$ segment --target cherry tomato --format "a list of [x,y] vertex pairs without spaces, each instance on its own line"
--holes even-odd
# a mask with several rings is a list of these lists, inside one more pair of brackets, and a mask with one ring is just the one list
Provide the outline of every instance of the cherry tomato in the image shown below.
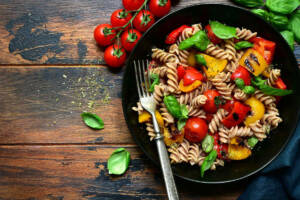
[[169,0],[150,0],[149,7],[150,11],[157,17],[161,17],[165,15],[170,11],[171,7],[171,1]]
[[113,27],[121,27],[128,23],[128,22],[132,17],[131,13],[126,12],[124,9],[119,9],[117,10],[116,10],[112,13],[111,18],[111,23]]
[[242,79],[244,81],[245,85],[250,85],[251,83],[251,76],[248,70],[241,66],[239,66],[234,72],[234,74],[233,72],[231,76],[231,80],[233,80],[233,81],[238,78]]
[[106,48],[105,52],[104,53],[104,59],[106,63],[107,64],[112,67],[119,67],[123,65],[126,59],[126,53],[125,49],[115,44]]
[[208,24],[205,28],[207,32],[207,35],[211,42],[215,44],[219,44],[222,40],[215,35],[212,30],[210,25]]
[[214,89],[210,90],[208,90],[204,92],[204,94],[207,98],[207,100],[203,107],[204,111],[208,112],[206,113],[211,113],[211,114],[216,112],[218,109],[216,105],[215,99],[217,98],[215,97],[220,97],[220,95],[218,91]]
[[193,82],[197,80],[202,81],[204,79],[203,75],[199,71],[192,67],[188,67],[185,71],[184,77],[183,78],[184,86],[191,85],[189,84],[195,83]]
[[133,24],[136,29],[141,32],[145,32],[148,28],[152,26],[152,23],[153,25],[155,21],[154,17],[152,13],[146,10],[141,10],[137,15],[133,21]]
[[111,25],[107,24],[101,24],[97,26],[94,31],[94,37],[97,43],[102,46],[106,46],[111,44],[115,41],[113,39],[116,35],[116,34],[115,30],[113,30]]
[[193,142],[200,142],[203,140],[207,133],[208,129],[207,123],[202,119],[198,117],[193,117],[188,119],[184,128],[184,132],[185,134],[184,136],[188,141]]
[[136,10],[140,8],[143,4],[145,0],[122,0],[124,8],[129,11]]
[[130,30],[124,32],[121,37],[121,42],[124,49],[130,52],[134,47],[140,38],[142,36],[140,32],[134,29],[130,29]]
[[181,65],[177,67],[177,70],[178,80],[180,80],[184,77],[185,73],[185,67]]

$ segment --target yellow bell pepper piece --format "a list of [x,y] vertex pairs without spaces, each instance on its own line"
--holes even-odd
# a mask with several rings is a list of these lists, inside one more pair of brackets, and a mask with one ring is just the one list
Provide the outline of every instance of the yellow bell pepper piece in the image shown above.
[[251,108],[252,115],[249,116],[245,119],[244,124],[247,126],[259,120],[263,117],[265,112],[265,108],[262,102],[255,98],[256,97],[251,97],[245,101],[245,104],[249,105]]
[[[138,119],[139,123],[143,123],[151,121],[152,117],[149,112],[145,111],[143,111],[138,117]],[[164,126],[164,122],[163,118],[160,113],[159,113],[156,109],[155,114],[159,127],[163,128]]]
[[176,134],[172,134],[170,133],[168,128],[165,127],[164,130],[164,141],[167,146],[170,146],[175,143],[179,143],[183,142],[184,136],[184,129],[182,129],[182,131],[180,133]]
[[242,138],[238,137],[234,137],[230,139],[230,144],[234,145],[238,145],[243,141]]
[[201,53],[201,54],[204,58],[206,62],[207,66],[205,67],[204,65],[203,70],[205,72],[208,79],[210,79],[217,75],[219,73],[223,71],[226,66],[228,62],[226,59],[217,59],[208,55]]
[[188,60],[188,65],[194,67],[196,65],[195,52],[193,51],[189,54],[188,58],[187,62]]
[[228,158],[232,160],[242,160],[248,158],[251,154],[251,150],[246,147],[232,144],[229,144],[228,151]]
[[199,87],[202,83],[200,80],[197,80],[192,83],[192,84],[185,86],[184,85],[183,81],[182,79],[179,83],[179,89],[183,92],[189,92]]
[[268,66],[268,65],[263,56],[255,50],[253,49],[248,49],[244,54],[240,60],[238,64],[244,67],[250,72],[254,75],[257,76],[261,74]]

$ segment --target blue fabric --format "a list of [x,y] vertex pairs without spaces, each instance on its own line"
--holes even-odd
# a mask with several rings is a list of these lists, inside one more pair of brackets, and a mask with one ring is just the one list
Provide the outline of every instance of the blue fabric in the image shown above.
[[300,123],[299,123],[295,133],[286,147],[282,153],[269,165],[261,172],[259,176],[254,179],[248,186],[242,195],[237,199],[242,200],[275,200],[296,199],[300,199]]

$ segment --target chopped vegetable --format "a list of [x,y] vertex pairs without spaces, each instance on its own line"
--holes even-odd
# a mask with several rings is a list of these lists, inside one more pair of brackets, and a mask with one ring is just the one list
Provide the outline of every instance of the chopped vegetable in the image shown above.
[[204,161],[201,166],[201,177],[204,177],[205,170],[206,172],[213,164],[217,157],[217,152],[216,150],[212,150],[204,160]]
[[208,24],[205,28],[205,29],[207,33],[207,35],[210,41],[214,44],[218,44],[222,42],[222,39],[218,38],[214,33],[212,30],[210,25]]
[[268,65],[262,55],[255,50],[253,49],[248,49],[244,54],[241,59],[240,58],[239,64],[244,67],[250,72],[256,76],[260,75],[268,66]]
[[248,158],[251,154],[251,150],[246,147],[237,145],[229,144],[228,153],[228,158],[232,160],[242,160]]
[[202,55],[206,62],[206,66],[208,67],[203,67],[203,71],[204,71],[208,79],[210,79],[217,75],[218,73],[222,72],[225,68],[227,64],[228,61],[225,59],[217,59],[208,55],[202,53],[199,55]]
[[89,127],[94,129],[98,129],[99,130],[104,128],[104,123],[103,121],[98,115],[86,112],[85,112],[81,114],[81,116],[85,124]]
[[243,90],[244,93],[249,94],[253,94],[255,92],[255,88],[252,86],[245,86]]
[[183,92],[188,92],[192,91],[197,88],[202,84],[202,82],[198,80],[195,81],[191,84],[187,86],[184,86],[183,80],[182,79],[179,83],[179,89]]
[[258,143],[258,139],[257,138],[253,136],[254,137],[250,137],[247,141],[248,145],[252,148],[254,148],[254,146]]
[[235,47],[236,50],[239,50],[247,48],[253,47],[253,44],[251,42],[245,41],[240,41],[242,42],[237,42],[234,47]]
[[240,137],[235,137],[231,138],[229,143],[233,145],[240,145],[243,141],[244,140]]
[[236,29],[235,27],[227,26],[217,21],[210,21],[209,23],[213,32],[218,38],[222,39],[239,38],[236,35]]
[[178,28],[172,31],[166,38],[165,43],[168,44],[174,44],[177,40],[180,35],[184,29],[189,28],[189,26],[185,25],[183,25]]
[[119,148],[113,152],[109,158],[107,163],[107,167],[109,171],[109,174],[119,175],[123,174],[127,170],[130,160],[130,153],[126,150],[123,148]]
[[256,38],[251,38],[251,42],[255,43],[253,48],[261,54],[259,55],[262,55],[267,63],[270,64],[271,64],[273,59],[276,45],[276,43],[259,37],[254,37]]
[[169,129],[166,126],[164,129],[164,143],[168,146],[170,146],[175,143],[179,143],[183,142],[184,136],[184,129],[183,129],[179,132],[175,130],[170,133]]
[[245,101],[245,104],[250,106],[251,108],[251,115],[246,118],[244,122],[244,123],[247,127],[248,125],[254,123],[258,120],[259,120],[263,117],[265,112],[265,108],[262,102],[255,98],[256,97],[251,97]]
[[243,122],[246,117],[246,116],[250,110],[250,107],[245,105],[240,102],[236,101],[233,106],[232,110],[231,111],[222,121],[223,124],[228,128],[230,128],[234,126],[238,125],[242,122]]
[[[150,113],[146,111],[143,111],[140,115],[139,113],[138,119],[139,123],[143,123],[151,121],[152,117]],[[158,125],[162,128],[164,127],[164,123],[163,118],[160,113],[156,110],[155,113],[156,119],[158,123]]]
[[197,80],[202,81],[204,78],[201,72],[200,72],[194,68],[192,67],[188,67],[185,71],[185,73],[183,77],[183,80],[184,86],[187,86],[191,84],[195,81]]
[[195,52],[193,51],[192,50],[189,54],[188,59],[188,65],[193,67],[196,66]]
[[244,89],[245,85],[244,80],[240,78],[236,78],[235,81],[235,83],[239,89]]
[[180,41],[179,48],[180,50],[184,50],[193,47],[195,47],[201,51],[207,50],[206,49],[210,41],[209,40],[205,32],[203,31],[199,31],[196,33],[191,37],[181,42]]
[[211,135],[207,135],[202,142],[202,148],[204,151],[204,152],[208,153],[212,151],[214,146],[214,139]]
[[201,54],[196,54],[194,57],[197,63],[204,66],[208,66],[207,65],[206,61],[203,55]]

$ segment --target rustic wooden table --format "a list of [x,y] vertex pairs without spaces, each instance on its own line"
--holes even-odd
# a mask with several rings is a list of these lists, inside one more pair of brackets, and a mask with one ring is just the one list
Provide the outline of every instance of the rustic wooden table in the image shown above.
[[[82,0],[75,1],[71,0],[28,0],[24,1],[14,0],[8,1],[0,0],[0,114],[0,199],[115,199],[126,199],[130,200],[145,199],[167,199],[163,181],[161,177],[160,169],[151,163],[133,141],[127,128],[123,116],[121,106],[121,87],[123,70],[116,72],[108,70],[103,61],[103,50],[97,46],[93,38],[93,29],[97,24],[109,22],[110,13],[121,6],[121,0],[92,0],[88,1]],[[238,197],[245,187],[245,183],[216,186],[208,186],[193,184],[177,179],[178,190],[182,199],[234,199]],[[125,175],[117,177],[109,176],[106,167],[108,157],[117,147],[126,147],[131,153],[132,159],[129,169]],[[100,131],[92,131],[83,124],[80,115],[82,111],[92,111],[102,117],[105,123],[105,129]],[[204,3],[208,2],[230,4],[228,0],[182,0],[173,2],[173,10],[197,3]],[[295,53],[300,62],[300,47],[297,45]]]

